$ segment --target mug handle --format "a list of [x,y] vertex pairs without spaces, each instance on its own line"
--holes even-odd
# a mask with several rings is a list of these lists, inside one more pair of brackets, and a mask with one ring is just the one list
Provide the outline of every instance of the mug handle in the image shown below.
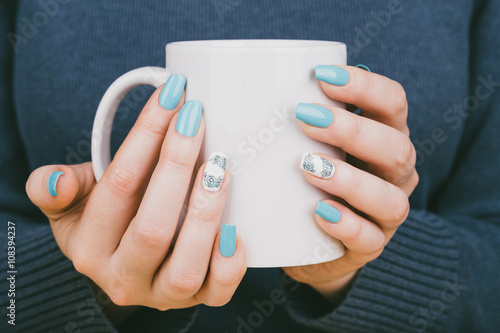
[[170,75],[168,68],[157,67],[142,67],[131,71],[119,77],[107,90],[101,100],[97,110],[93,125],[91,144],[91,155],[93,168],[96,181],[100,179],[111,162],[110,144],[112,127],[113,121],[118,108],[121,102],[128,92],[134,88],[143,85],[150,85],[156,88],[165,83]]

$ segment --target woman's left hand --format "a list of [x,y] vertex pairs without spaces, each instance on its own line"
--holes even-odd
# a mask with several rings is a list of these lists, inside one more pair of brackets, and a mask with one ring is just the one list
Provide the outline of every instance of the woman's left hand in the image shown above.
[[324,231],[344,244],[346,248],[345,256],[327,263],[283,268],[286,273],[297,281],[308,284],[332,301],[337,301],[344,296],[359,269],[379,256],[398,228],[405,220],[409,212],[409,196],[418,184],[418,175],[415,168],[416,152],[409,138],[407,120],[408,108],[405,91],[399,83],[382,76],[355,67],[345,66],[317,66],[316,77],[321,80],[321,87],[331,99],[359,107],[363,111],[358,115],[338,107],[312,104],[298,104],[297,116],[306,135],[314,139],[343,149],[348,154],[347,163],[320,153],[307,154],[301,164],[309,183],[345,201],[344,204],[331,200],[321,201],[315,211],[317,222]]

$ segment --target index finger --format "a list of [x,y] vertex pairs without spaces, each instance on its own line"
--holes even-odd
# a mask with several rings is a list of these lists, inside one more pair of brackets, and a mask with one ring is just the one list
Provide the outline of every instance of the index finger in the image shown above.
[[335,100],[354,105],[362,109],[362,115],[366,117],[388,125],[408,135],[409,131],[407,125],[408,106],[405,91],[401,84],[384,76],[358,68],[350,66],[318,65],[316,68],[316,78],[321,81],[321,86],[327,96]]
[[[171,120],[184,103],[184,83],[179,89],[170,83],[181,76],[172,75],[163,87],[159,87],[153,94],[141,112],[136,122],[124,141],[90,197],[82,219],[85,223],[79,224],[79,243],[92,245],[93,250],[110,254],[115,250],[130,222],[134,215],[145,191],[150,177],[158,159],[163,141]],[[169,99],[164,97],[173,90],[178,90],[175,105],[166,103]]]

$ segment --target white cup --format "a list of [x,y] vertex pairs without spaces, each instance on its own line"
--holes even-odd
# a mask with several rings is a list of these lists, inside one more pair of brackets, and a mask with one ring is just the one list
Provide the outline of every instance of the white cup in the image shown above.
[[300,102],[312,102],[343,106],[326,97],[315,78],[314,69],[317,64],[346,64],[346,46],[340,42],[297,40],[213,40],[168,43],[166,47],[166,68],[154,67],[143,67],[124,74],[111,85],[101,100],[94,123],[92,139],[92,157],[95,176],[98,181],[110,163],[110,140],[113,118],[122,99],[132,88],[146,84],[157,87],[166,81],[171,72],[179,74],[187,78],[186,99],[201,101],[206,124],[205,137],[199,160],[202,164],[214,150],[229,155],[229,171],[231,175],[231,188],[221,223],[236,225],[247,251],[248,267],[279,267],[305,265],[330,261],[344,255],[344,246],[321,230],[315,221],[313,212],[318,201],[330,197],[326,193],[309,184],[298,166],[304,152],[321,152],[342,160],[345,156],[340,150],[308,138],[302,131],[295,117],[295,107]]

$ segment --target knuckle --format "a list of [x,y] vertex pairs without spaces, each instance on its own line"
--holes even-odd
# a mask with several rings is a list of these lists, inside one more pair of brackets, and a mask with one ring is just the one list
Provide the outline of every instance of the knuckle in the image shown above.
[[139,119],[138,127],[138,131],[143,137],[150,138],[155,141],[162,140],[165,135],[165,127],[162,122],[152,118],[153,117],[143,117]]
[[406,92],[402,85],[398,82],[396,81],[392,81],[394,82],[395,100],[395,108],[398,112],[402,112],[406,111],[408,106],[407,101],[407,97]]
[[358,141],[359,136],[360,137],[362,130],[362,125],[360,117],[354,116],[355,117],[350,117],[350,123],[348,127],[347,125],[347,129],[346,142],[350,143]]
[[362,224],[363,223],[352,223],[350,228],[348,229],[342,239],[350,243],[355,242],[360,239],[361,236],[363,231]]
[[383,251],[385,247],[386,241],[386,237],[384,233],[383,232],[379,232],[372,236],[374,237],[371,248],[369,250],[370,254],[375,258],[379,256]]
[[166,245],[168,241],[168,229],[165,227],[160,225],[159,222],[160,220],[154,217],[148,215],[137,220],[137,225],[135,229],[134,236],[137,243],[144,248],[148,248],[154,250],[163,250]]
[[111,169],[109,177],[109,185],[114,196],[119,198],[132,195],[137,191],[140,185],[139,177],[133,172],[120,165],[114,165]]
[[411,141],[406,136],[402,141],[396,154],[395,161],[395,166],[399,171],[399,175],[405,178],[413,171],[416,161],[416,152],[414,147]]
[[350,168],[347,170],[351,170],[348,172],[349,182],[348,180],[349,187],[348,185],[349,192],[354,194],[359,192],[363,190],[362,189],[363,184],[362,177],[356,175],[354,171]]
[[213,205],[214,199],[213,195],[210,194],[205,191],[193,191],[189,200],[189,209],[193,211],[198,210],[210,209]]
[[200,289],[202,285],[204,280],[204,276],[192,273],[186,273],[182,271],[178,271],[171,274],[169,278],[168,285],[168,290],[174,295],[180,298],[175,300],[180,300],[185,299],[194,295]]
[[392,200],[392,204],[390,208],[391,216],[391,222],[396,222],[400,224],[405,221],[409,213],[410,208],[409,201],[407,195],[403,191],[398,188],[396,192],[395,198]]
[[114,304],[120,306],[124,306],[133,305],[131,293],[125,289],[121,288],[123,289],[116,290],[112,292],[108,293],[109,297]]
[[163,162],[170,168],[177,173],[189,170],[190,171],[193,169],[195,161],[197,157],[197,154],[192,152],[190,149],[184,149],[183,145],[179,145],[166,150],[163,154]]
[[365,97],[363,96],[369,95],[374,91],[375,87],[375,83],[373,77],[368,73],[362,72],[361,74],[363,75],[361,80],[358,81],[358,86],[356,90],[356,92],[357,90],[359,95],[356,97],[360,98]]
[[94,264],[95,266],[94,262],[90,256],[86,255],[84,251],[78,250],[80,251],[76,251],[73,255],[72,260],[75,270],[84,275],[89,276],[89,273],[93,272]]
[[418,184],[420,179],[419,180],[419,175],[417,171],[416,171],[412,174],[411,178],[410,183],[411,188],[414,189],[416,188]]
[[208,224],[213,223],[218,223],[220,219],[220,216],[221,212],[211,207],[201,208],[203,207],[194,207],[190,209],[190,216],[193,220]]

